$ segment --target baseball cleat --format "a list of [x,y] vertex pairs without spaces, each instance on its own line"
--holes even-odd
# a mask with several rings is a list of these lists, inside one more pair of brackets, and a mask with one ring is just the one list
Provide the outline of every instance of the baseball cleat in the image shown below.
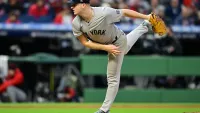
[[99,110],[96,112],[94,113],[111,113],[109,111],[105,112],[101,110]]

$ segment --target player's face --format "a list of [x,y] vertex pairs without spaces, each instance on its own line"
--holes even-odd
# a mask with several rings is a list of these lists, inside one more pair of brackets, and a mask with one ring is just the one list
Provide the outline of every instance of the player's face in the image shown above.
[[15,72],[13,69],[9,69],[8,72],[9,77],[10,76],[14,76]]
[[72,6],[71,7],[72,11],[73,10],[74,15],[79,15],[79,14],[82,10],[82,9],[81,5],[83,4],[76,4]]

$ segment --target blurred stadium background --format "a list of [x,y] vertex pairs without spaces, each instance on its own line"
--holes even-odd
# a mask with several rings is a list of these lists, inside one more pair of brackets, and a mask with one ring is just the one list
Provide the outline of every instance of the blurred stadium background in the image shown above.
[[[68,0],[0,0],[0,82],[0,103],[9,102],[11,103],[16,102],[44,103],[53,102],[73,102],[82,103],[93,102],[102,103],[104,98],[107,85],[106,80],[106,72],[107,54],[102,51],[94,51],[84,47],[79,42],[73,35],[71,29],[71,22],[74,17],[68,4]],[[125,58],[123,64],[119,94],[116,99],[116,102],[127,103],[145,102],[160,103],[166,102],[189,103],[199,103],[200,101],[200,19],[200,0],[90,0],[92,6],[100,6],[118,8],[128,8],[146,14],[154,12],[160,16],[166,23],[168,27],[168,35],[161,37],[150,32],[142,36],[137,42]],[[127,33],[128,33],[143,21],[139,19],[122,18],[121,22],[115,24]],[[7,77],[11,70],[18,70],[22,77]],[[4,84],[7,79],[11,80],[14,79],[19,82],[11,82]],[[16,96],[10,98],[10,92]]]

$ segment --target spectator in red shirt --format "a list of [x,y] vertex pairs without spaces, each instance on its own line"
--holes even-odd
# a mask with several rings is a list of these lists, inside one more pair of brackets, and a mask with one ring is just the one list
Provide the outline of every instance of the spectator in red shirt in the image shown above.
[[17,68],[15,64],[10,64],[8,70],[8,74],[7,76],[2,84],[0,84],[0,94],[5,93],[7,93],[8,97],[10,98],[11,102],[22,102],[26,100],[26,96],[25,92],[21,89],[20,88],[24,81],[23,73],[21,72],[19,68]]
[[183,4],[188,7],[193,7],[194,3],[193,5],[193,0],[183,0]]
[[31,5],[29,9],[29,12],[28,12],[30,16],[34,16],[35,18],[39,18],[40,16],[44,16],[48,15],[49,8],[47,7],[49,6],[46,6],[43,0],[37,0],[36,4]]
[[63,4],[61,0],[51,0],[50,3],[51,7],[52,7],[56,14],[61,12],[63,10],[62,5]]
[[11,12],[8,18],[5,22],[5,23],[9,24],[13,23],[17,24],[21,22],[18,20],[18,15],[13,12]]
[[68,5],[63,5],[63,10],[61,12],[57,14],[54,20],[54,23],[57,24],[70,24],[73,19],[73,17],[70,10]]

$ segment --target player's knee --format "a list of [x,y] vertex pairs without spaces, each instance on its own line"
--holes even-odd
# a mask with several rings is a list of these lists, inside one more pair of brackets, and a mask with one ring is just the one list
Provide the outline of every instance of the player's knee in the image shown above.
[[12,92],[13,92],[14,88],[14,86],[10,86],[6,89],[9,93],[9,91]]
[[119,80],[109,80],[108,82],[108,86],[114,87],[118,88],[116,87],[119,87]]

